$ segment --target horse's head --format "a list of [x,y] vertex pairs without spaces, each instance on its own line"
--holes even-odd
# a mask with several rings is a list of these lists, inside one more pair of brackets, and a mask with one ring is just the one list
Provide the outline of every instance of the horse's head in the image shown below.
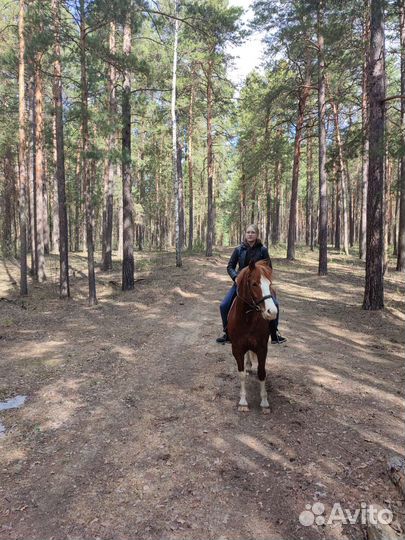
[[251,304],[251,307],[261,312],[263,318],[270,321],[276,319],[277,315],[277,308],[274,302],[271,292],[272,274],[272,270],[268,265],[266,261],[261,261],[255,262],[253,259],[248,266],[237,276],[238,294],[246,303]]

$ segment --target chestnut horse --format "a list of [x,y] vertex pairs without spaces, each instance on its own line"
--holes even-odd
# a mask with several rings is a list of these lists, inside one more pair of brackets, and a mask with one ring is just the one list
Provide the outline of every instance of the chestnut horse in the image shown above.
[[238,409],[242,411],[248,411],[245,383],[247,369],[251,368],[251,357],[257,356],[258,364],[258,378],[260,382],[260,389],[261,405],[263,412],[269,412],[269,405],[265,385],[266,373],[265,368],[270,330],[269,322],[277,318],[277,308],[273,300],[271,287],[272,281],[272,269],[268,266],[268,262],[264,260],[256,262],[252,260],[249,265],[240,272],[236,279],[237,289],[237,294],[229,313],[227,330],[232,346],[232,353],[236,360],[241,383],[240,398]]

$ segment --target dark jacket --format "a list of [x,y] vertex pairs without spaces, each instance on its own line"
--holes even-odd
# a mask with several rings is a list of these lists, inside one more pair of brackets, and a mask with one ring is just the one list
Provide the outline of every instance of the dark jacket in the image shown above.
[[[241,270],[247,266],[252,259],[256,261],[263,260],[268,260],[268,263],[271,269],[272,265],[267,247],[260,243],[256,243],[252,248],[247,243],[243,242],[242,244],[234,249],[227,266],[227,271],[229,275],[234,281]],[[235,270],[238,265],[238,271]]]

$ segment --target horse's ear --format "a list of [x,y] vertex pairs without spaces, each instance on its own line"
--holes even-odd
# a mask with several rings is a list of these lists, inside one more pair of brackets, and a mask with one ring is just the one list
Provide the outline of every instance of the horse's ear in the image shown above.
[[253,258],[249,263],[249,268],[251,271],[254,270],[255,266],[255,261]]

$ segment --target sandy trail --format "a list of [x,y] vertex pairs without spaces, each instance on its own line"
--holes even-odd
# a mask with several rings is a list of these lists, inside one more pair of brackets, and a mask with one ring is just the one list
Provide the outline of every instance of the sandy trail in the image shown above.
[[[286,346],[270,346],[267,366],[270,415],[262,415],[259,405],[259,385],[255,375],[248,380],[249,414],[236,412],[239,386],[236,365],[229,346],[214,343],[220,329],[218,306],[230,283],[225,271],[226,255],[208,261],[203,257],[186,257],[183,269],[174,269],[172,256],[155,255],[153,269],[137,274],[144,278],[131,293],[122,294],[114,282],[119,280],[119,270],[113,275],[98,274],[100,306],[90,309],[85,306],[86,281],[78,272],[73,280],[74,300],[65,303],[55,299],[55,283],[36,286],[22,308],[9,276],[18,277],[17,268],[9,262],[2,266],[0,296],[12,301],[0,300],[0,400],[19,394],[28,396],[24,407],[0,413],[7,434],[0,439],[0,538],[14,539],[89,538],[185,538],[190,539],[359,538],[360,525],[303,527],[297,519],[307,504],[322,501],[326,516],[336,501],[349,510],[359,508],[362,501],[392,508],[403,524],[403,505],[386,475],[386,458],[403,451],[403,316],[401,276],[390,274],[387,278],[386,311],[375,313],[361,311],[362,269],[357,260],[334,255],[328,278],[316,277],[316,259],[309,253],[294,265],[275,259],[277,292],[282,304],[281,329],[288,339]],[[72,265],[81,268],[85,259],[75,256]]]

